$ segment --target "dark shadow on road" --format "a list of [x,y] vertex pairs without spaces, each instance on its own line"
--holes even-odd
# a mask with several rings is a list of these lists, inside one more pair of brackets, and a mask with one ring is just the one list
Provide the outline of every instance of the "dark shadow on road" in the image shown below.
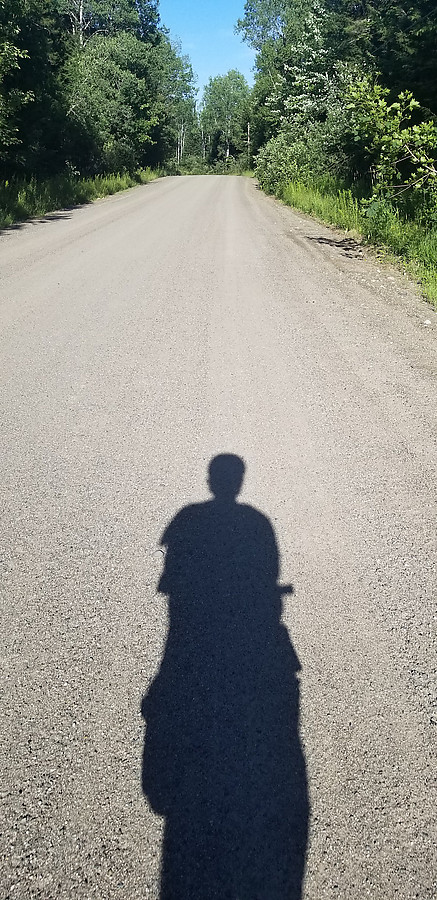
[[293,590],[278,586],[278,548],[270,521],[253,507],[235,502],[244,476],[244,463],[238,456],[220,455],[210,463],[209,482],[214,499],[183,508],[167,527],[160,542],[166,549],[166,561],[158,589],[169,597],[169,631],[161,668],[141,706],[146,725],[142,778],[143,790],[154,811],[165,818],[160,900],[301,900],[309,811],[305,762],[299,736],[299,663],[281,616],[282,597]]
[[363,248],[358,242],[350,238],[345,238],[341,239],[320,237],[314,237],[307,234],[307,239],[316,243],[328,245],[341,251],[346,257],[354,259],[359,258],[363,258]]
[[72,219],[71,218],[70,212],[77,208],[76,206],[70,206],[65,208],[65,210],[46,214],[42,216],[29,218],[4,226],[0,228],[0,235],[9,233],[8,232],[21,230],[29,226],[47,223],[55,221]]

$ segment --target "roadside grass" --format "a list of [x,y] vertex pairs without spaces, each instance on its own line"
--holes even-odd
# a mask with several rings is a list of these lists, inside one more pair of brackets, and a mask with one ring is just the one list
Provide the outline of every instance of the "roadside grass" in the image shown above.
[[43,179],[32,178],[27,180],[21,179],[13,179],[0,183],[0,229],[33,217],[42,216],[59,209],[86,203],[104,197],[140,184],[145,184],[159,177],[161,172],[146,168],[133,173],[117,173],[86,178],[65,174]]
[[437,307],[437,223],[427,221],[427,210],[418,213],[414,219],[404,216],[395,208],[386,201],[366,205],[350,190],[338,186],[332,178],[313,183],[309,183],[296,180],[279,186],[276,195],[287,204],[315,217],[324,222],[354,233],[356,237],[385,251],[401,260],[404,268],[418,281],[427,299]]

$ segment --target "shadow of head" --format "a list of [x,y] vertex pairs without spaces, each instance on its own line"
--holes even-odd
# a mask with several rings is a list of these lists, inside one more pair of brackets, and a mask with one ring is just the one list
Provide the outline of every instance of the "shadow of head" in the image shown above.
[[230,501],[234,500],[240,492],[244,480],[245,466],[244,462],[239,456],[232,454],[219,454],[211,460],[208,472],[208,484],[211,491],[217,500],[222,501]]

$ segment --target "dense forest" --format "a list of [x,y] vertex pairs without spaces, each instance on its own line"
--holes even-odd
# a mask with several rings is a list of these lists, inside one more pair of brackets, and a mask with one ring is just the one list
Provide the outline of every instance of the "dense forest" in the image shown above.
[[[58,192],[29,205],[30,187],[41,198],[40,184],[50,179],[95,180],[119,172],[117,189],[133,182],[122,180],[122,174],[158,170],[172,173],[235,172],[254,169],[262,187],[295,206],[382,243],[408,259],[419,261],[419,276],[432,281],[437,294],[437,13],[434,0],[247,0],[236,30],[256,52],[254,88],[235,70],[211,78],[199,100],[191,62],[160,21],[158,0],[0,0],[0,189],[1,225],[61,202],[66,196]],[[87,198],[74,188],[71,199]]]
[[434,193],[437,174],[435,163],[437,144],[437,7],[428,0],[263,0],[248,0],[238,28],[246,40],[257,50],[256,81],[253,93],[253,151],[258,152],[258,173],[266,187],[273,189],[286,177],[328,175],[339,177],[346,183],[370,186],[374,197],[384,191],[391,196],[410,198],[412,191]]
[[192,117],[195,100],[194,77],[189,60],[172,41],[160,22],[156,0],[0,0],[0,160],[4,176],[52,175],[65,171],[87,174],[132,170],[140,166],[161,165],[181,140],[187,118]]
[[231,166],[241,150],[249,119],[250,92],[244,77],[235,70],[209,80],[201,103],[196,105],[197,89],[190,61],[160,22],[158,0],[0,0],[0,162],[3,178],[40,178],[67,173],[85,176],[124,171],[131,172],[146,166],[175,171],[177,166],[206,170],[222,163]]
[[311,175],[339,177],[345,183],[371,185],[373,193],[392,187],[392,197],[419,192],[433,195],[436,183],[437,113],[437,8],[427,0],[248,0],[236,29],[257,52],[254,88],[251,92],[243,76],[235,70],[210,79],[199,104],[191,63],[160,23],[157,0],[0,0],[0,159],[4,178],[16,175],[52,175],[66,170],[86,174],[132,170],[140,166],[161,166],[172,161],[181,166],[232,164],[238,159],[247,167],[255,158],[258,174],[267,189],[274,189],[284,180]]

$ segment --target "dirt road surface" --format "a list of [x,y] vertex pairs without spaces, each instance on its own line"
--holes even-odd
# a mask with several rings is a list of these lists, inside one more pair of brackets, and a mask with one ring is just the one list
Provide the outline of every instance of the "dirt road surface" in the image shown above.
[[401,277],[348,240],[266,198],[248,178],[164,178],[145,187],[5,232],[0,237],[0,345],[2,361],[1,550],[2,579],[1,854],[0,894],[6,900],[376,900],[436,900],[437,886],[436,740],[437,736],[436,481],[437,317]]

